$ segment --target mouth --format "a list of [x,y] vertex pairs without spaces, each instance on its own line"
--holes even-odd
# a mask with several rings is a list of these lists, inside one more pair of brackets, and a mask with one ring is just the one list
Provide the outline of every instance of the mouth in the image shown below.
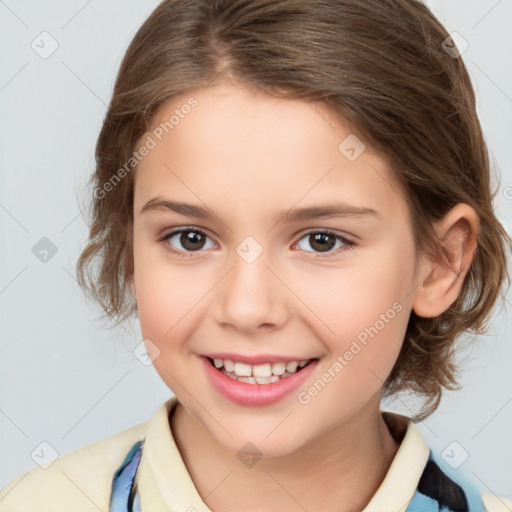
[[292,361],[277,357],[282,361],[260,362],[262,355],[258,364],[252,365],[247,363],[203,355],[199,357],[208,380],[214,390],[233,403],[244,406],[267,406],[277,403],[296,392],[312,378],[320,358],[315,358]]
[[228,359],[213,358],[204,356],[212,367],[229,378],[236,381],[256,385],[262,385],[269,384],[284,380],[301,372],[310,365],[317,361],[320,358],[315,358],[292,361],[285,362],[285,361],[270,362],[254,365],[235,361]]

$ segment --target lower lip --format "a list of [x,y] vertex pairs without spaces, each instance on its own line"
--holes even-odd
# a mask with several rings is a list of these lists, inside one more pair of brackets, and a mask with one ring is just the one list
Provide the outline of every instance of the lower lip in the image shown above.
[[279,401],[297,389],[311,375],[319,360],[314,360],[297,373],[273,383],[265,384],[251,384],[235,380],[228,377],[223,373],[215,368],[206,357],[200,356],[204,366],[207,375],[211,383],[217,391],[229,400],[239,405],[256,406],[270,405]]

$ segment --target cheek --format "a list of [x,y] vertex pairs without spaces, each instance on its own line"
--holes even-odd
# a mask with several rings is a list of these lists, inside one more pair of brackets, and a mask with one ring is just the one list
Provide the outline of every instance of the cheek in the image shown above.
[[370,391],[378,384],[382,385],[393,366],[401,349],[410,311],[407,293],[412,285],[413,263],[406,251],[400,251],[391,244],[386,252],[384,248],[361,256],[357,262],[339,272],[330,271],[301,282],[298,294],[314,314],[317,337],[323,340],[329,355],[326,368],[331,367],[340,355],[342,368],[338,367],[330,370],[337,375],[344,376],[339,379]]
[[198,299],[197,284],[186,277],[186,272],[175,267],[171,273],[169,265],[165,266],[153,264],[151,265],[140,265],[137,271],[137,300],[139,320],[142,336],[145,341],[146,348],[152,356],[152,363],[155,369],[162,379],[174,393],[179,392],[179,383],[186,379],[181,354],[185,354],[185,344],[193,328]]
[[347,341],[358,336],[359,332],[364,339],[365,329],[377,323],[378,331],[399,329],[404,315],[397,314],[399,309],[406,310],[405,302],[410,284],[406,282],[408,271],[403,265],[382,261],[375,263],[369,258],[338,270],[327,269],[297,280],[294,284],[294,292],[314,315],[315,321],[330,340],[338,340],[342,342],[339,348]]
[[193,316],[194,305],[198,302],[197,293],[190,289],[191,287],[184,286],[175,280],[167,280],[161,276],[157,279],[146,279],[137,283],[137,300],[139,317],[142,333],[146,338],[155,339],[155,343],[167,343],[178,336],[187,326],[187,317]]
[[168,339],[174,335],[175,326],[193,305],[193,286],[187,286],[186,273],[176,267],[165,263],[163,255],[154,256],[150,251],[141,251],[135,253],[135,277],[138,312],[142,333],[145,338],[154,339],[156,344],[160,344],[163,340]]

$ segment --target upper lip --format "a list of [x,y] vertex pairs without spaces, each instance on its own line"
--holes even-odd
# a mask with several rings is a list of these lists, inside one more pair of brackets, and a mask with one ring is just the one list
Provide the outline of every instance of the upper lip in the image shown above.
[[201,354],[205,357],[213,359],[232,360],[230,361],[239,362],[252,365],[256,365],[265,363],[301,361],[317,358],[288,356],[268,354],[260,354],[251,356],[229,353],[209,353],[207,354]]

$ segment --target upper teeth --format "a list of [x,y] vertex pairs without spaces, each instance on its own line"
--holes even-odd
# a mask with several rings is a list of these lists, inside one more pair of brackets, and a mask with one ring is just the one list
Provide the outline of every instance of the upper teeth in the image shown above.
[[297,368],[301,368],[307,364],[310,360],[292,361],[287,363],[283,362],[266,363],[257,365],[252,365],[244,363],[231,361],[233,360],[214,359],[214,364],[216,368],[221,368],[223,365],[227,372],[233,372],[238,376],[270,377],[272,375],[280,376],[284,374],[285,372],[292,373],[296,372]]

